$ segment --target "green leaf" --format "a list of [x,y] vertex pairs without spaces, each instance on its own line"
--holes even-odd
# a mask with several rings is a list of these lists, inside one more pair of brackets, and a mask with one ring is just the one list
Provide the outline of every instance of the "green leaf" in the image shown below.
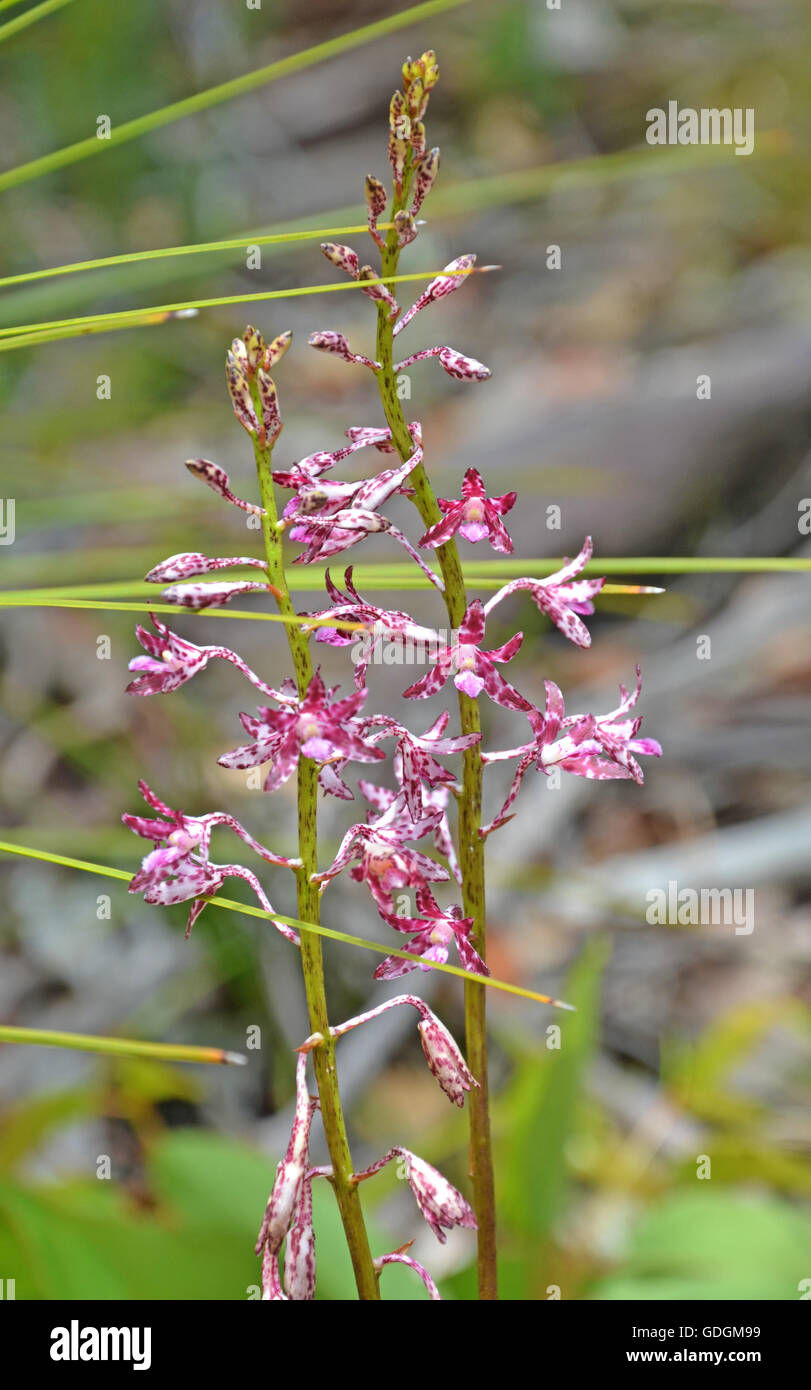
[[537,1297],[536,1280],[540,1277],[539,1258],[563,1209],[567,1180],[566,1148],[574,1129],[580,1100],[583,1072],[594,1049],[599,1015],[599,987],[609,948],[603,940],[590,941],[568,978],[566,988],[578,1011],[561,1022],[561,1048],[549,1049],[539,1043],[529,1054],[525,1052],[495,1125],[503,1136],[498,1146],[497,1170],[503,1174],[505,1215],[525,1248],[526,1263],[513,1269],[515,1287],[525,1280],[522,1294],[514,1290],[512,1297]]
[[712,1190],[709,1182],[697,1185],[697,1191],[680,1191],[662,1201],[645,1215],[636,1230],[630,1255],[622,1271],[594,1286],[589,1297],[604,1300],[637,1299],[651,1301],[677,1299],[793,1300],[799,1297],[798,1283],[808,1276],[808,1250],[811,1245],[811,1220],[787,1203],[763,1195],[748,1196]]

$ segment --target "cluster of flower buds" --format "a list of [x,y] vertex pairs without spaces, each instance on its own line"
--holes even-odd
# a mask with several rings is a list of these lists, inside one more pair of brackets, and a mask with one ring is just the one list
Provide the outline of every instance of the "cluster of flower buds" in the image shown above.
[[282,426],[275,384],[269,373],[285,354],[292,340],[292,334],[287,330],[267,345],[257,329],[249,325],[243,337],[234,339],[226,358],[226,379],[235,415],[240,424],[263,445],[275,442],[281,432]]

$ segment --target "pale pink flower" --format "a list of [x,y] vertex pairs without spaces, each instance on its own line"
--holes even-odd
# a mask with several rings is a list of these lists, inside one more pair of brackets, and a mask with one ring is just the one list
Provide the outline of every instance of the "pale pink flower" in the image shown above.
[[487,615],[506,598],[519,591],[527,591],[540,611],[546,614],[564,635],[576,645],[586,648],[591,645],[591,636],[579,615],[591,615],[594,611],[593,599],[603,587],[606,579],[598,578],[570,582],[580,573],[591,558],[593,548],[591,537],[586,537],[582,549],[574,559],[566,562],[560,570],[544,579],[518,578],[507,583],[485,603],[483,612]]
[[518,757],[519,761],[509,794],[496,818],[479,833],[486,835],[504,824],[524,777],[532,766],[547,774],[555,767],[588,779],[631,779],[640,784],[645,780],[636,755],[662,756],[661,745],[654,739],[636,737],[642,721],[641,716],[629,719],[624,718],[637,702],[641,691],[641,672],[637,666],[637,686],[632,694],[621,684],[619,706],[605,715],[566,716],[562,693],[554,681],[545,681],[547,699],[545,714],[533,708],[528,712],[534,735],[533,741],[515,748],[484,754],[482,760],[485,765]]

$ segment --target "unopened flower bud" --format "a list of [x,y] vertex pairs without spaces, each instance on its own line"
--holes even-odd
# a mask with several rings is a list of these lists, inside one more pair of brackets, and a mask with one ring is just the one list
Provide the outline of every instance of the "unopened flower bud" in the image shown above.
[[267,370],[271,370],[284,356],[292,342],[293,334],[291,330],[286,330],[274,338],[266,349],[262,366]]
[[396,1152],[406,1160],[406,1175],[422,1215],[440,1242],[444,1244],[447,1238],[444,1230],[459,1226],[476,1229],[477,1223],[472,1209],[458,1190],[434,1167],[408,1150],[400,1148]]
[[[378,283],[373,283],[362,289],[363,293],[372,300],[385,302],[388,306],[393,317],[400,309],[392,293],[385,285]],[[357,277],[359,281],[376,281],[380,277],[371,265],[364,265],[360,270]]]
[[360,267],[359,259],[356,252],[351,248],[331,242],[321,244],[321,251],[332,264],[344,271],[353,279],[357,279]]
[[301,1191],[309,1165],[309,1136],[312,1119],[317,1103],[310,1100],[306,1082],[306,1054],[299,1054],[296,1073],[296,1104],[293,1125],[286,1155],[278,1164],[274,1183],[256,1244],[256,1254],[266,1253],[276,1255],[293,1222]]
[[[246,354],[246,362],[250,371],[254,371],[261,365],[266,348],[264,340],[260,332],[253,325],[248,325],[245,331],[243,344]],[[241,340],[235,339],[235,346]]]
[[387,196],[384,184],[373,175],[367,175],[365,182],[365,195],[368,208],[375,219],[379,218],[385,210],[387,203]]
[[391,136],[398,140],[407,141],[410,137],[411,127],[410,119],[406,107],[405,99],[402,92],[396,91],[393,95],[390,103],[389,126]]
[[237,421],[250,433],[256,433],[258,426],[246,373],[247,365],[247,350],[241,340],[235,340],[235,343],[241,343],[242,354],[238,354],[231,350],[226,355],[226,373],[228,387]]
[[426,146],[426,129],[424,123],[420,120],[413,120],[411,130],[411,141],[412,155],[414,159],[420,159],[425,152]]
[[402,210],[395,214],[394,221],[398,234],[398,242],[401,247],[408,245],[416,238],[418,230],[412,213]]
[[402,191],[405,164],[411,136],[411,122],[405,107],[405,100],[401,92],[396,92],[392,98],[390,109],[390,133],[388,149],[388,157],[393,171],[395,188],[398,194]]
[[253,515],[264,515],[264,508],[239,498],[234,494],[230,487],[230,479],[228,473],[218,465],[208,460],[199,458],[186,461],[185,467],[196,477],[207,484],[214,492],[233,505]]
[[245,341],[240,338],[235,338],[232,342],[231,347],[231,351],[239,366],[242,371],[247,371],[249,367],[249,357]]
[[265,370],[261,369],[256,374],[256,382],[262,407],[262,421],[268,440],[272,443],[278,436],[282,428],[282,423],[279,410],[277,393],[274,381]]
[[416,218],[426,197],[431,190],[438,171],[440,159],[440,149],[436,147],[423,154],[416,166],[414,181],[414,196],[411,208],[412,215]]
[[388,199],[384,184],[374,176],[367,174],[365,184],[365,194],[368,212],[368,222],[370,233],[377,244],[382,248],[385,244],[384,239],[377,229],[377,223],[379,219],[385,212]]
[[336,355],[348,362],[364,365],[376,371],[379,365],[362,355],[353,353],[344,335],[334,330],[323,330],[312,333],[308,339],[308,344],[316,350]]
[[488,367],[475,359],[468,357],[449,347],[444,347],[437,355],[446,373],[458,380],[474,380],[481,381],[489,379],[492,374]]
[[409,85],[405,91],[407,109],[413,121],[420,120],[425,110],[427,103],[427,95],[421,75],[417,76]]
[[464,1103],[465,1094],[478,1084],[468,1067],[455,1039],[442,1022],[432,1012],[428,1011],[418,1024],[422,1047],[428,1066],[442,1089],[452,1102],[461,1107]]
[[315,1241],[313,1224],[312,1179],[307,1174],[302,1183],[292,1225],[288,1234],[285,1255],[284,1285],[288,1298],[292,1301],[306,1301],[314,1299],[316,1278]]

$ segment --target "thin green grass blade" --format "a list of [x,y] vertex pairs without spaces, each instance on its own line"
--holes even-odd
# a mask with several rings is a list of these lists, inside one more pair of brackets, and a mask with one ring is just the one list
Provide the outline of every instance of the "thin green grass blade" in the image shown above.
[[[307,240],[329,240],[349,235],[364,233],[368,230],[366,222],[353,225],[263,234],[245,235],[224,240],[133,252],[41,269],[0,278],[0,288],[64,275],[162,259],[200,254],[212,254],[253,246],[294,245]],[[394,224],[378,222],[378,230],[388,230]]]
[[258,69],[124,123],[112,129],[109,139],[100,140],[94,135],[0,174],[0,193],[135,139],[152,131],[252,91],[260,87],[396,32],[417,22],[431,18],[465,4],[468,0],[428,0],[419,4],[318,44]]
[[[266,921],[277,920],[297,929],[384,955],[392,955],[424,965],[423,958],[410,952],[389,947],[326,927],[273,913],[273,919],[264,910],[216,895],[206,899],[207,904]],[[41,861],[122,881],[130,881],[133,873],[122,870],[3,841],[0,841],[0,852]],[[482,976],[448,964],[432,963],[432,968],[457,977],[538,1002],[552,1004],[567,1009],[571,1006],[547,996],[489,976]]]
[[[195,315],[201,309],[363,289],[374,285],[431,280],[441,274],[441,269],[384,277],[376,277],[361,281],[333,282],[238,295],[226,296],[130,310],[0,328],[0,352],[82,334],[163,322],[167,319]],[[452,272],[460,277],[482,272],[474,268]]]
[[[43,0],[43,2],[30,10],[0,26],[0,43],[34,23],[69,4],[72,0]],[[13,4],[20,0],[12,0]]]
[[138,1040],[68,1033],[52,1030],[27,1028],[0,1024],[0,1043],[45,1046],[96,1053],[107,1056],[144,1058],[172,1063],[189,1062],[224,1065],[245,1065],[248,1061],[244,1055],[219,1048],[148,1042]]

